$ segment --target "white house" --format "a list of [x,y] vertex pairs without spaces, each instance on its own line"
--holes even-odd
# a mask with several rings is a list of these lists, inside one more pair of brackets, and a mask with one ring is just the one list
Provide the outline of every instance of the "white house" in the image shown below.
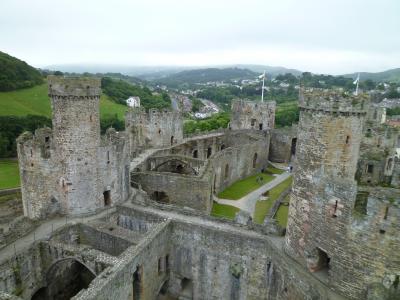
[[140,99],[141,98],[132,96],[130,97],[126,100],[127,105],[130,107],[140,107]]

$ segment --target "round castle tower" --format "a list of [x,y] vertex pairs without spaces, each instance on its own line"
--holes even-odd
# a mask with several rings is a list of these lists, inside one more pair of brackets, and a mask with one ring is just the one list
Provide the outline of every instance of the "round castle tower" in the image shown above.
[[61,197],[61,209],[65,214],[76,215],[83,214],[95,211],[99,207],[102,196],[98,188],[98,151],[100,144],[99,102],[101,91],[99,78],[81,78],[49,76],[48,80],[49,88],[49,95],[51,99],[54,145],[56,158],[60,164],[59,193]]
[[367,99],[364,95],[346,97],[331,91],[313,90],[315,91],[301,91],[299,102],[300,114],[294,175],[285,245],[286,252],[306,265],[312,272],[324,269],[332,269],[332,265],[336,264],[335,257],[339,248],[346,243],[346,226],[350,221],[351,213],[357,191],[357,185],[354,178],[356,172],[362,128],[366,113]]
[[296,153],[296,160],[289,212],[287,231],[285,239],[285,251],[311,271],[321,275],[321,279],[325,280],[328,286],[351,299],[387,299],[391,293],[399,293],[400,259],[400,238],[398,234],[400,214],[400,194],[398,189],[384,188],[358,187],[355,178],[363,125],[367,110],[369,99],[365,94],[357,96],[340,94],[330,91],[314,90],[300,93],[300,115]]

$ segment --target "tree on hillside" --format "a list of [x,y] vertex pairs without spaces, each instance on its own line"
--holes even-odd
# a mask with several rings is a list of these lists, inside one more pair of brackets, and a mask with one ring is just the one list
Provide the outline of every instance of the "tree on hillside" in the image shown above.
[[41,73],[37,70],[23,61],[20,60],[5,53],[0,52],[0,91],[9,91],[19,89],[32,87],[39,84],[43,83],[43,79]]

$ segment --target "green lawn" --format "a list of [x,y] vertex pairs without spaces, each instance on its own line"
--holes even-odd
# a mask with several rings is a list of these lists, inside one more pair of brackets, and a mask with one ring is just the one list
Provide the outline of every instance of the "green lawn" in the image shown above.
[[268,199],[264,201],[258,201],[256,204],[254,216],[254,222],[260,224],[262,224],[270,208],[271,208],[282,192],[286,190],[292,183],[292,177],[290,177],[269,191]]
[[265,170],[265,173],[276,174],[281,174],[286,171],[270,166]]
[[0,160],[0,189],[4,189],[18,187],[20,184],[19,172],[18,167],[18,163],[17,161],[9,160]]
[[[238,181],[234,183],[216,196],[219,198],[226,199],[237,200],[260,187],[270,181],[274,179],[275,177],[271,175],[262,173],[257,174]],[[256,179],[260,176],[264,177],[260,185]]]
[[[43,84],[32,88],[8,92],[0,92],[0,115],[9,115],[24,116],[29,114],[34,115],[41,115],[51,117],[51,112],[50,101],[48,95],[48,91],[47,84]],[[126,111],[128,107],[111,101],[107,95],[102,94],[100,102],[100,110],[101,116],[117,114],[120,119],[123,120],[125,111]]]
[[[288,216],[289,206],[281,205],[280,206],[276,214],[275,219],[277,219],[278,223],[279,224],[283,227],[285,227],[287,226]],[[289,195],[288,194],[287,199],[288,199],[289,199]]]
[[213,205],[211,213],[212,216],[219,217],[224,217],[230,219],[234,219],[234,218],[236,214],[239,210],[240,209],[229,205],[225,205],[214,202]]

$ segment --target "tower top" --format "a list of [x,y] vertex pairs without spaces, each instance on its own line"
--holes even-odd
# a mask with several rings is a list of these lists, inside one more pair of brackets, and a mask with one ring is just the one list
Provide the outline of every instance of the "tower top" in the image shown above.
[[100,78],[88,77],[69,77],[49,75],[48,78],[48,84],[49,96],[62,96],[87,97],[100,96],[101,92],[101,82]]
[[299,96],[299,106],[302,108],[328,112],[359,113],[366,113],[368,108],[370,96],[366,94],[362,94],[354,95],[339,91],[322,89],[311,89],[307,90],[303,89],[300,89]]

